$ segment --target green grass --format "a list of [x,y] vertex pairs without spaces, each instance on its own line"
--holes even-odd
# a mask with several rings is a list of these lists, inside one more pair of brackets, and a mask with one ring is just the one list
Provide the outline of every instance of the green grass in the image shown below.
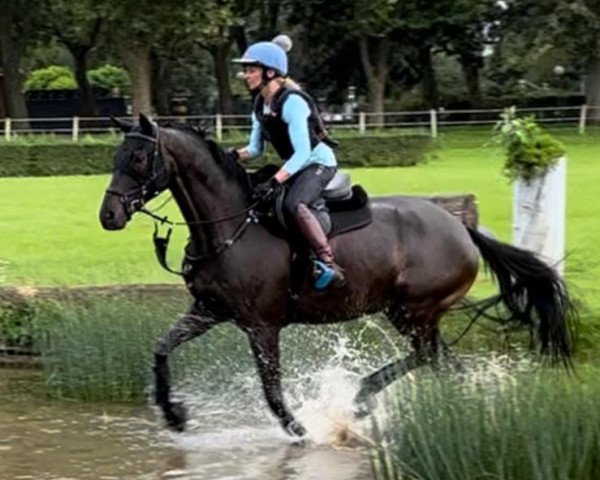
[[590,480],[600,478],[600,412],[597,407],[597,399],[600,393],[596,370],[581,370],[578,379],[566,379],[551,373],[522,373],[515,376],[500,372],[488,371],[478,376],[476,371],[470,371],[465,377],[420,375],[412,381],[406,379],[386,403],[391,418],[386,422],[375,422],[372,464],[376,480],[407,479],[432,480],[472,480],[488,478],[499,480],[554,480],[571,479]]
[[[0,217],[0,285],[32,286],[83,285],[142,283],[180,283],[179,278],[164,272],[155,260],[151,241],[152,220],[137,215],[125,231],[107,232],[101,229],[97,217],[100,204],[109,176],[98,176],[0,179],[0,196],[2,200],[2,213]],[[437,148],[430,153],[426,164],[408,168],[368,168],[351,170],[353,180],[364,185],[371,194],[418,194],[472,192],[477,195],[482,225],[493,231],[501,240],[510,241],[511,215],[511,186],[501,174],[502,157],[498,147],[490,143],[489,130],[455,130],[441,133]],[[568,156],[567,246],[568,254],[566,277],[574,294],[588,306],[583,308],[584,317],[592,320],[583,322],[584,343],[591,349],[595,338],[600,338],[600,255],[595,251],[600,243],[600,203],[596,199],[600,170],[597,151],[600,144],[600,136],[563,133],[560,137],[567,144]],[[178,267],[187,232],[183,227],[174,231],[170,255],[170,264]],[[162,210],[173,219],[181,218],[172,202]],[[481,279],[475,292],[492,290],[489,280]],[[166,197],[162,196],[154,202],[159,203]]]
[[[101,229],[97,216],[108,175],[80,177],[10,178],[0,179],[0,194],[2,201],[0,256],[0,282],[9,285],[87,285],[91,284],[172,282],[178,280],[161,270],[154,260],[151,242],[152,221],[138,215],[124,232],[106,232]],[[500,174],[502,160],[498,148],[486,143],[490,137],[476,132],[472,135],[457,131],[440,137],[440,147],[430,154],[427,164],[412,168],[367,168],[351,170],[354,181],[363,184],[373,195],[398,193],[425,194],[440,192],[474,192],[478,197],[482,223],[504,240],[510,240],[511,187]],[[568,175],[568,248],[570,256],[567,268],[567,277],[575,277],[583,289],[597,292],[600,264],[594,254],[594,246],[600,242],[600,224],[594,221],[600,210],[595,198],[596,183],[600,178],[600,164],[596,160],[599,141],[594,137],[580,137],[572,135],[566,137],[569,158]],[[172,261],[177,264],[187,233],[184,228],[177,228],[174,234]],[[180,218],[172,202],[164,210],[173,219]]]
[[[108,233],[100,227],[97,217],[100,204],[109,176],[101,176],[0,179],[0,195],[2,199],[2,214],[0,218],[0,284],[23,286],[90,285],[122,283],[178,283],[179,279],[162,270],[155,260],[151,241],[152,221],[146,217],[137,215],[125,231]],[[426,164],[409,168],[365,168],[351,170],[353,180],[364,185],[371,194],[418,194],[472,192],[477,194],[481,224],[493,231],[501,240],[510,241],[511,215],[511,186],[501,174],[502,157],[498,147],[490,143],[489,130],[457,130],[441,134],[436,150],[430,153]],[[596,246],[600,244],[600,223],[596,221],[600,213],[600,203],[595,200],[597,184],[600,180],[600,162],[596,161],[600,137],[593,135],[562,134],[561,138],[567,144],[568,154],[567,246],[568,254],[566,277],[575,294],[596,312],[600,302],[600,256],[596,252]],[[188,231],[176,227],[170,251],[170,263],[177,268]],[[172,201],[162,211],[172,219],[181,218]],[[165,200],[164,194],[155,203]]]

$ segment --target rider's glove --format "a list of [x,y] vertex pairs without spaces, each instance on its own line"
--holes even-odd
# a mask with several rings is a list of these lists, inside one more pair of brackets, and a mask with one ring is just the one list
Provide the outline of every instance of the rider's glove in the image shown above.
[[257,185],[254,190],[253,195],[253,199],[257,201],[263,202],[267,202],[271,200],[278,195],[282,188],[282,185],[273,177],[269,178],[271,179]]
[[240,156],[238,151],[234,148],[227,148],[229,149],[225,150],[224,155],[229,161],[233,162],[237,162],[240,160]]

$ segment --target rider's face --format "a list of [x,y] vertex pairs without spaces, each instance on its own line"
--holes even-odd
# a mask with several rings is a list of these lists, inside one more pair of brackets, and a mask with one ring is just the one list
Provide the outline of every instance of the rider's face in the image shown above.
[[255,90],[261,86],[263,68],[256,66],[245,66],[243,70],[243,76],[245,81],[247,85],[250,90]]

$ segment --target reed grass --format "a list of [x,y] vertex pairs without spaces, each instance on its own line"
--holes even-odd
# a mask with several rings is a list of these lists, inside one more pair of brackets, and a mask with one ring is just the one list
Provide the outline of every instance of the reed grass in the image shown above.
[[[186,309],[187,300],[160,299],[130,300],[123,298],[97,298],[88,298],[86,302],[45,302],[36,304],[31,320],[35,347],[41,354],[46,379],[51,396],[89,401],[111,401],[124,402],[139,401],[150,393],[153,353],[157,340],[163,336]],[[207,388],[211,388],[211,378],[218,384],[223,374],[219,369],[224,368],[224,362],[219,362],[217,351],[227,352],[230,357],[246,355],[247,344],[240,340],[241,335],[232,328],[222,328],[218,335],[207,335],[202,344],[191,342],[182,347],[172,356],[173,380],[178,382],[201,369]]]
[[[145,294],[130,298],[124,296],[91,294],[83,298],[55,301],[32,302],[27,305],[27,337],[33,338],[34,347],[41,355],[46,380],[50,396],[88,401],[140,402],[151,393],[153,356],[156,343],[187,309],[187,295],[181,291],[181,296]],[[311,372],[319,371],[323,364],[351,359],[365,371],[397,353],[393,342],[399,339],[389,326],[381,327],[376,320],[316,327],[301,326],[288,328],[282,336],[283,377],[288,382],[300,378],[304,387],[312,387]],[[246,335],[232,324],[227,323],[217,326],[201,337],[181,345],[171,354],[172,379],[178,391],[193,389],[198,393],[198,388],[213,395],[227,392],[232,386],[249,385],[247,380],[252,379],[252,389],[257,380],[254,362]]]
[[600,412],[598,405],[600,386],[593,378],[598,372],[591,369],[567,379],[555,372],[522,373],[515,376],[485,374],[479,378],[426,376],[416,381],[405,381],[387,401],[390,417],[385,423],[380,419],[374,424],[374,442],[371,459],[375,479],[464,480],[486,479],[505,480],[560,480],[567,479],[590,480],[600,478]]

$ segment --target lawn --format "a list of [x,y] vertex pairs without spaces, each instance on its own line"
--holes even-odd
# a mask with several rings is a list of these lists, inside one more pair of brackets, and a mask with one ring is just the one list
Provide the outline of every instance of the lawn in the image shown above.
[[[177,278],[163,271],[155,261],[151,241],[152,221],[139,215],[123,232],[105,232],[100,227],[97,215],[108,175],[82,177],[12,178],[0,179],[0,197],[2,201],[0,252],[0,283],[7,285],[80,285],[126,283],[153,283],[178,282]],[[459,131],[441,136],[438,147],[430,153],[426,164],[409,168],[368,168],[351,170],[353,180],[364,185],[371,194],[421,194],[463,192],[474,192],[478,199],[482,225],[493,231],[501,239],[510,241],[511,187],[501,173],[501,153],[485,132],[466,133]],[[596,157],[600,140],[594,136],[564,135],[568,150],[568,172],[567,279],[589,299],[598,295],[600,274],[600,258],[593,248],[600,243],[600,223],[595,220],[600,212],[600,205],[595,200],[596,186],[600,180],[600,165]],[[174,231],[170,261],[177,266],[187,233],[183,227]],[[179,216],[173,203],[163,209],[174,219]],[[160,203],[164,196],[155,201]]]

